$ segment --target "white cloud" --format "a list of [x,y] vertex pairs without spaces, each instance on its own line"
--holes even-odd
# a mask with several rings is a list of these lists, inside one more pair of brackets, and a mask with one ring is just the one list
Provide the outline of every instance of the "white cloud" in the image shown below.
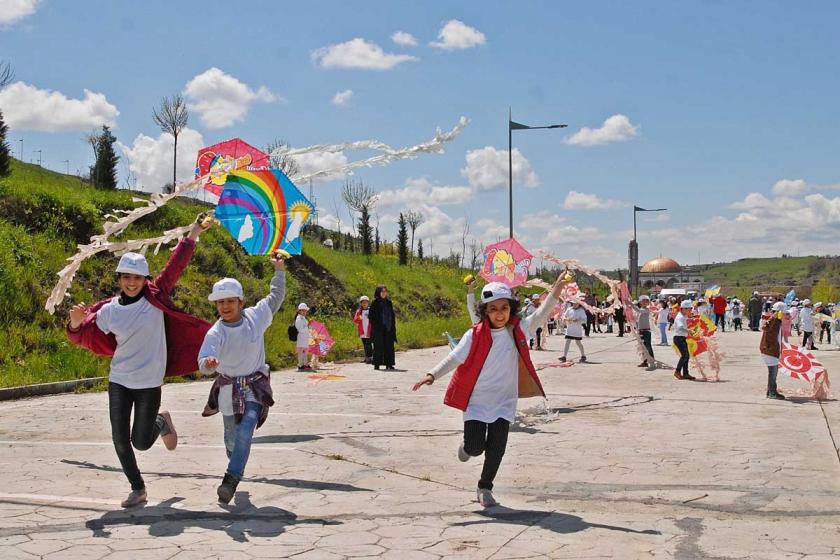
[[11,128],[52,132],[76,130],[89,130],[103,125],[114,126],[119,112],[115,106],[109,103],[105,95],[84,89],[84,99],[72,99],[57,91],[39,89],[23,82],[17,82],[8,86],[0,92],[0,107],[3,111],[6,122]]
[[760,193],[754,192],[748,194],[743,200],[731,204],[729,208],[741,210],[746,210],[755,211],[773,206],[773,204],[766,196]]
[[801,179],[794,180],[782,179],[775,183],[772,189],[773,194],[780,195],[799,195],[803,194],[809,190],[807,183]]
[[[161,133],[157,139],[141,134],[137,135],[131,146],[118,143],[128,160],[129,170],[137,174],[137,189],[148,192],[161,192],[164,185],[172,182],[172,162],[174,139],[172,135],[167,133]],[[176,174],[179,183],[189,181],[194,177],[196,155],[199,149],[205,145],[202,135],[194,129],[186,128],[179,134]]]
[[[333,215],[325,211],[323,207],[318,207],[318,225],[327,229],[335,231],[339,231],[339,220]],[[346,231],[350,224],[346,224],[347,227],[342,227],[342,232]]]
[[457,19],[453,19],[446,22],[441,29],[438,35],[438,41],[431,42],[430,46],[440,49],[447,50],[466,49],[485,44],[487,39],[484,34],[476,29],[467,25]]
[[616,114],[606,119],[601,127],[596,129],[585,127],[563,141],[569,145],[592,146],[601,145],[616,142],[626,141],[638,135],[638,126],[631,123],[628,117],[620,114]]
[[346,89],[335,94],[332,100],[332,103],[337,106],[346,106],[350,101],[353,95],[353,91],[349,89]]
[[572,190],[567,194],[562,207],[567,210],[602,210],[618,208],[626,206],[626,204],[618,200],[612,199],[603,199],[594,194],[584,193]]
[[[498,150],[490,145],[483,148],[468,151],[466,155],[466,165],[461,171],[462,176],[467,178],[471,186],[483,191],[501,188],[508,185],[509,173],[509,159],[507,150]],[[531,168],[529,161],[517,149],[513,149],[512,156],[513,182],[517,185],[524,185],[528,187],[535,187],[539,185],[539,180],[536,174]]]
[[385,53],[379,45],[361,38],[355,38],[349,41],[320,48],[312,53],[313,60],[323,68],[363,69],[368,70],[389,70],[403,62],[420,60],[418,58],[410,55]]
[[397,44],[403,46],[416,46],[418,43],[417,39],[411,34],[407,32],[402,31],[398,31],[391,35],[392,41]]
[[234,77],[229,75],[217,68],[213,67],[196,76],[187,83],[184,90],[185,94],[191,102],[188,107],[198,113],[203,124],[209,128],[214,129],[227,127],[244,120],[253,102],[274,102],[279,98],[262,85],[255,91]]
[[40,0],[0,0],[0,26],[9,26],[24,18],[33,14],[36,10]]
[[[321,171],[330,170],[342,167],[348,163],[346,155],[342,152],[314,152],[292,156],[298,164],[300,170],[299,175],[305,175]],[[334,173],[329,175],[313,179],[313,183],[320,183],[327,182],[342,178],[346,174],[340,173]]]
[[406,180],[404,188],[387,190],[379,192],[379,207],[399,206],[406,208],[410,208],[420,204],[443,205],[464,203],[472,199],[475,191],[472,187],[464,186],[443,186],[435,185],[425,178],[410,178]]

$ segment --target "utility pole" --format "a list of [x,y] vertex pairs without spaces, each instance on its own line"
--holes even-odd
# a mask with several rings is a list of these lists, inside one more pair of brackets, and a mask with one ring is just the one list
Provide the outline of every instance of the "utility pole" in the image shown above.
[[70,162],[68,158],[67,160],[63,160],[66,165],[66,174],[69,175],[70,173],[70,168],[69,164]]
[[39,167],[42,166],[42,149],[38,149],[40,150],[34,150],[33,153],[38,153],[39,155],[38,163]]

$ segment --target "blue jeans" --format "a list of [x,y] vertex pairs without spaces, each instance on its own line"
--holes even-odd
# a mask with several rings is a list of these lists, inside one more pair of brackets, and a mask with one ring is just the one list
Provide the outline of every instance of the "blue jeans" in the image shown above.
[[769,395],[777,393],[777,383],[778,365],[772,366],[768,366],[768,377],[767,394]]
[[668,324],[666,323],[659,323],[660,337],[660,344],[665,345],[669,344],[668,343],[667,336],[667,330]]
[[224,429],[224,440],[229,459],[227,472],[241,479],[244,473],[245,466],[249,457],[253,435],[262,411],[262,405],[248,400],[245,404],[245,412],[239,424],[235,423],[235,416],[223,415]]

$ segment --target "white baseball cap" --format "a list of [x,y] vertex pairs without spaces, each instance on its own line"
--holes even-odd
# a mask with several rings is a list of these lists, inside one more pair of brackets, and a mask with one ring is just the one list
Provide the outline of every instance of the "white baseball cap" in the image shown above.
[[650,301],[650,297],[647,295],[642,295],[639,297],[639,301]]
[[297,308],[299,311],[303,310],[307,310],[308,312],[309,308],[308,305],[305,303],[300,303]]
[[510,288],[501,282],[492,282],[485,285],[482,290],[481,303],[486,304],[501,299],[514,299]]
[[239,298],[240,300],[244,300],[244,294],[242,286],[240,282],[233,278],[223,278],[215,283],[211,293],[208,297],[208,300],[213,302],[230,298]]
[[364,295],[360,297],[359,302],[365,301],[369,301],[369,297],[365,295]]
[[780,311],[784,311],[786,310],[786,306],[784,302],[779,301],[779,302],[774,303],[772,307],[772,310],[776,312]]
[[683,300],[680,304],[680,308],[684,309],[688,309],[692,308],[693,304],[692,304],[691,300]]
[[811,303],[810,299],[807,298],[803,300],[802,301],[801,303],[806,306],[811,304]]
[[150,275],[147,260],[142,254],[131,252],[127,252],[121,256],[120,260],[117,267],[116,272],[121,273],[133,274],[146,277]]

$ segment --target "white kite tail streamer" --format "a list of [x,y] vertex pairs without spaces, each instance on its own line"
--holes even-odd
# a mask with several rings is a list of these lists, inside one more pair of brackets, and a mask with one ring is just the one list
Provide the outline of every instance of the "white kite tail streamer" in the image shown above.
[[[192,224],[164,232],[161,236],[145,239],[118,242],[110,241],[108,237],[118,235],[139,218],[152,213],[177,196],[203,188],[209,176],[205,175],[188,183],[177,185],[174,192],[166,194],[155,193],[147,200],[134,197],[134,202],[144,202],[145,206],[129,210],[115,210],[105,217],[114,218],[103,224],[103,234],[92,236],[89,245],[78,245],[78,252],[68,259],[69,263],[58,274],[59,278],[44,306],[50,314],[54,314],[56,306],[63,301],[81,264],[88,258],[105,250],[117,254],[128,251],[141,251],[152,245],[156,245],[156,254],[161,246],[181,238],[191,228]],[[442,132],[439,128],[433,140],[410,147],[396,150],[381,142],[372,140],[330,145],[323,144],[292,150],[281,148],[274,151],[271,155],[297,155],[308,153],[366,149],[381,150],[382,154],[363,160],[351,162],[339,167],[291,177],[297,181],[306,181],[312,178],[351,172],[354,168],[382,166],[401,159],[412,159],[426,153],[443,153],[443,144],[456,138],[469,122],[467,118],[461,117],[458,124],[448,132]],[[115,214],[124,214],[121,218]]]

